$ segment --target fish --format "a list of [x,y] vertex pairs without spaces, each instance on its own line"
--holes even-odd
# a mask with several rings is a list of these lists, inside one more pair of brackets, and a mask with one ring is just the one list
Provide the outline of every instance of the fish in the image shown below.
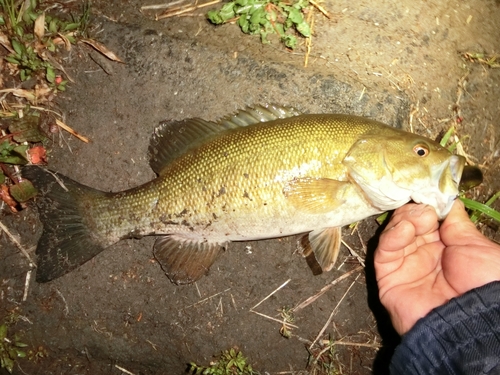
[[433,140],[389,126],[369,118],[340,114],[305,114],[292,107],[267,104],[246,108],[216,121],[207,121],[200,118],[164,121],[154,130],[149,147],[150,165],[158,177],[142,185],[120,192],[103,192],[81,184],[56,172],[37,166],[28,166],[23,169],[23,177],[31,181],[39,192],[35,199],[43,229],[36,251],[37,257],[36,281],[41,282],[51,281],[73,270],[93,258],[106,248],[123,239],[157,236],[153,249],[154,256],[170,280],[177,284],[192,283],[207,273],[216,258],[234,241],[248,241],[299,235],[298,247],[316,274],[330,270],[334,265],[339,252],[342,227],[380,213],[398,208],[411,200],[433,206],[441,219],[446,216],[458,194],[458,186],[465,163],[464,157],[452,153]]

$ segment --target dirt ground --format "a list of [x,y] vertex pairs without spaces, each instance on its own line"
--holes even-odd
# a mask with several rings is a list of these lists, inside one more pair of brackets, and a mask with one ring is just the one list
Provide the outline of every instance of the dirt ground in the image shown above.
[[[65,134],[55,134],[49,167],[87,185],[106,191],[119,191],[146,182],[155,176],[148,166],[147,149],[151,130],[162,120],[195,117],[213,120],[251,104],[276,103],[295,106],[306,112],[339,112],[363,115],[436,139],[454,124],[470,161],[482,167],[486,181],[471,194],[481,201],[500,189],[499,173],[500,131],[500,70],[463,58],[464,53],[499,54],[498,21],[500,17],[500,2],[491,0],[455,1],[431,0],[419,2],[405,0],[329,1],[322,4],[331,13],[331,20],[316,12],[309,67],[303,68],[304,47],[290,53],[274,39],[272,45],[262,45],[259,38],[244,35],[235,24],[215,27],[206,21],[201,10],[189,16],[155,21],[153,13],[140,12],[141,7],[154,1],[93,1],[93,36],[119,55],[126,64],[110,63],[84,45],[74,48],[67,58],[68,73],[76,80],[58,100],[59,109],[66,115],[65,122],[93,141],[87,145]],[[204,278],[192,285],[176,286],[170,282],[152,256],[153,238],[121,241],[78,269],[54,281],[37,285],[33,276],[25,287],[30,264],[6,235],[0,232],[0,322],[15,310],[19,320],[10,327],[40,358],[18,360],[14,374],[184,374],[189,362],[206,365],[223,350],[238,347],[261,374],[383,374],[398,339],[378,301],[370,258],[377,241],[378,226],[372,217],[359,224],[356,230],[344,229],[346,243],[367,261],[365,270],[344,246],[336,270],[314,277],[305,262],[295,251],[295,238],[232,244]],[[0,219],[33,255],[41,227],[33,208],[13,216],[4,206]],[[304,308],[295,309],[292,338],[284,338],[280,332],[280,314],[284,307],[295,307],[350,270],[350,275]],[[310,344],[326,326],[311,354],[317,356],[325,340],[341,341],[312,368],[306,369]],[[493,239],[500,240],[494,227],[481,227]],[[287,284],[252,311],[254,306],[288,280]]]

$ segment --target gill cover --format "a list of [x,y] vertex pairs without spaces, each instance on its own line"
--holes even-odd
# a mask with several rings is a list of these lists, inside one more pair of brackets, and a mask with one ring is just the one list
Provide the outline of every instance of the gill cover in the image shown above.
[[353,145],[342,162],[348,169],[350,178],[363,190],[365,196],[373,206],[382,210],[389,210],[397,208],[411,200],[416,202],[430,205],[434,208],[441,219],[447,215],[454,201],[458,195],[458,186],[465,162],[462,156],[453,155],[437,143],[428,139],[411,134],[406,133],[399,136],[382,139],[369,136],[361,138]]

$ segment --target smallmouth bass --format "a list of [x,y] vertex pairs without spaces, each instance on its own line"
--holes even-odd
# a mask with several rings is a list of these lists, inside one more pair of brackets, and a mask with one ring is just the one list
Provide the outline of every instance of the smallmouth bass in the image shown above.
[[333,268],[339,250],[341,227],[379,213],[399,207],[411,200],[433,206],[440,217],[445,217],[458,193],[458,186],[465,162],[463,157],[454,155],[430,139],[400,130],[363,117],[335,114],[302,114],[295,109],[269,105],[248,108],[214,123],[197,118],[163,123],[154,132],[149,149],[151,166],[159,177],[143,185],[117,193],[102,192],[80,184],[66,177],[35,166],[24,167],[23,176],[31,180],[40,193],[36,200],[44,229],[37,248],[38,267],[36,277],[38,282],[50,281],[76,268],[121,239],[155,235],[154,255],[169,278],[177,284],[193,282],[205,274],[216,258],[231,241],[257,240],[306,233],[298,242],[304,255],[315,260],[320,267],[315,273]]

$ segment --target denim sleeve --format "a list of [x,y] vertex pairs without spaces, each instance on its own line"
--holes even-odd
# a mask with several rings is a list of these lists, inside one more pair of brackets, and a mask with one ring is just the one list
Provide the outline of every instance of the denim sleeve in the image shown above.
[[410,331],[403,336],[401,343],[396,349],[390,365],[391,374],[423,374],[427,375],[438,374],[500,374],[500,281],[496,281],[470,291],[433,310],[426,316],[418,321]]

